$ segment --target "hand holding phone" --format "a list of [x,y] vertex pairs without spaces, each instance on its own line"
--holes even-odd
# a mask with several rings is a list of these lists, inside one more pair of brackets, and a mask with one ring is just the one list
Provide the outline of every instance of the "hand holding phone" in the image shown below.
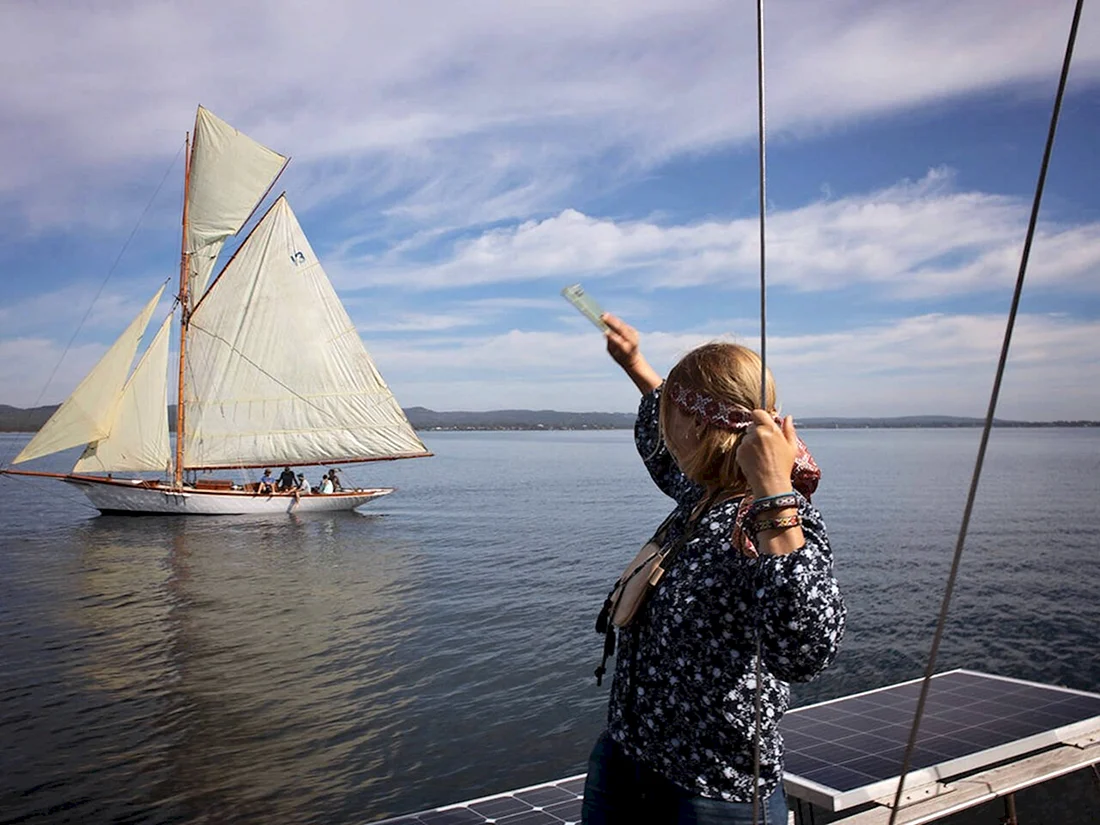
[[565,287],[562,291],[562,295],[603,332],[608,331],[608,325],[600,318],[605,312],[584,290],[580,284],[575,284]]

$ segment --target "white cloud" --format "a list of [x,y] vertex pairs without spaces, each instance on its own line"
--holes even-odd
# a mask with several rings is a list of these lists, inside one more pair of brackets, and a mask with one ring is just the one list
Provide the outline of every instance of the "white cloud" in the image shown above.
[[[826,335],[770,337],[770,363],[776,375],[785,410],[797,416],[883,416],[917,414],[984,416],[1004,329],[1005,319],[996,315],[922,315]],[[637,401],[636,391],[604,352],[602,339],[596,334],[533,333],[514,330],[505,334],[478,338],[443,338],[412,343],[385,342],[371,350],[402,404],[443,409],[548,408],[567,410],[632,410]],[[1100,322],[1027,314],[1019,316],[998,411],[999,417],[1044,420],[1095,417],[1100,405],[1100,355],[1092,344],[1100,335]],[[662,374],[688,349],[720,334],[643,331],[643,350]]]
[[380,333],[413,332],[419,334],[431,333],[468,327],[477,326],[480,322],[478,318],[468,315],[441,313],[432,314],[424,313],[398,313],[396,314],[386,314],[383,319],[371,320],[358,323],[356,327],[360,333]]
[[[924,298],[1003,288],[1016,278],[1029,206],[1012,197],[952,190],[953,174],[940,168],[918,182],[904,182],[882,190],[775,212],[768,217],[768,282],[801,291],[820,291],[871,283],[895,298]],[[568,209],[550,218],[492,230],[454,244],[448,258],[428,265],[374,260],[357,275],[354,261],[339,262],[348,282],[398,285],[408,288],[430,289],[630,274],[633,280],[655,288],[677,289],[707,284],[750,286],[758,281],[758,222],[753,218],[666,226],[647,220],[615,222]],[[1100,264],[1100,222],[1076,226],[1043,224],[1035,242],[1029,267],[1029,284],[1095,292]]]
[[[135,286],[135,281],[118,282],[97,295],[99,285],[86,281],[72,283],[51,291],[38,293],[0,307],[0,333],[9,338],[50,332],[67,341],[79,328],[81,336],[103,338],[109,344],[138,313],[159,287],[147,278]],[[169,310],[174,296],[170,283],[154,313],[154,319],[163,319]]]
[[[288,173],[301,204],[349,191],[374,213],[383,207],[394,220],[422,223],[494,221],[557,209],[575,181],[615,180],[623,168],[646,168],[675,156],[752,138],[755,128],[755,54],[753,9],[715,0],[639,0],[629,3],[567,0],[545,5],[484,0],[457,4],[441,0],[393,4],[284,0],[259,12],[253,3],[197,0],[158,4],[100,3],[93,7],[8,3],[0,7],[0,27],[9,34],[0,61],[6,76],[21,78],[0,88],[0,194],[10,212],[34,228],[117,221],[127,213],[132,188],[174,155],[199,100],[262,141],[297,158]],[[831,2],[804,0],[771,7],[768,14],[769,122],[777,139],[811,133],[871,116],[1003,87],[1048,98],[1064,42],[1071,3],[977,0],[953,3]],[[1080,36],[1073,81],[1093,81],[1100,72],[1100,29],[1085,23]]]
[[0,403],[21,407],[52,404],[61,402],[93,367],[106,350],[106,346],[87,344],[70,348],[63,359],[64,347],[55,341],[39,338],[16,338],[0,341]]

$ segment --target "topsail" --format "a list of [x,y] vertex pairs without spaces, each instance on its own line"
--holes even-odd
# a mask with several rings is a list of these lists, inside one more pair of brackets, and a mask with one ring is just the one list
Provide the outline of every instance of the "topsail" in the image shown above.
[[191,306],[196,305],[208,283],[211,271],[226,240],[240,230],[287,163],[287,158],[259,144],[200,106],[196,119],[188,198],[188,224],[184,250],[189,254],[189,293]]

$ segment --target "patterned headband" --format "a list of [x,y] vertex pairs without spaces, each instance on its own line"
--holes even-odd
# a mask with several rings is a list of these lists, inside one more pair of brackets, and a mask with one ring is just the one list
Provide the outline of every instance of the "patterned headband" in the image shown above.
[[685,388],[676,382],[668,382],[667,390],[671,398],[680,410],[687,414],[695,416],[705,423],[727,430],[738,431],[747,429],[753,422],[752,411],[742,406],[726,403],[694,390]]
[[[687,389],[675,382],[666,382],[665,390],[673,401],[684,413],[695,416],[704,422],[730,431],[745,431],[753,422],[752,412],[741,406],[728,404],[693,390]],[[793,488],[809,500],[817,489],[821,478],[821,470],[802,439],[798,438],[791,478]],[[751,539],[742,528],[743,520],[754,499],[751,493],[742,498],[735,521],[734,540],[746,556],[756,558],[758,553]],[[775,422],[782,427],[782,419],[775,415]]]

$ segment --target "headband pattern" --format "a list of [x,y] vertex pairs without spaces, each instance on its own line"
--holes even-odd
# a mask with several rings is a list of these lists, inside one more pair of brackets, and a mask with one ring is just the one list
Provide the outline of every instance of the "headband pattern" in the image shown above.
[[672,400],[684,413],[695,416],[707,424],[731,431],[745,431],[753,422],[752,411],[740,405],[729,404],[700,392],[686,388],[676,382],[668,382],[668,391]]

